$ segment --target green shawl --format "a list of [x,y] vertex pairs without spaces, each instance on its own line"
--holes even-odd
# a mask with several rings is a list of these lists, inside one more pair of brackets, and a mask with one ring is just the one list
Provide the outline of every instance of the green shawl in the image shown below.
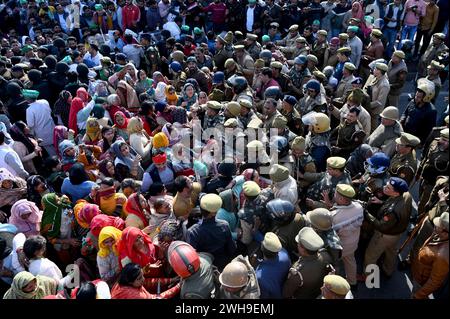
[[41,224],[41,233],[48,238],[58,238],[60,234],[61,223],[62,213],[63,209],[70,208],[70,200],[65,196],[59,197],[54,193],[50,193],[43,196],[42,200],[43,212]]
[[[10,289],[4,295],[3,299],[41,299],[49,295],[54,295],[57,293],[58,283],[55,279],[44,276],[35,276],[29,272],[23,271],[17,274],[14,278]],[[37,280],[37,284],[36,288],[33,292],[25,293],[22,289],[35,279]]]

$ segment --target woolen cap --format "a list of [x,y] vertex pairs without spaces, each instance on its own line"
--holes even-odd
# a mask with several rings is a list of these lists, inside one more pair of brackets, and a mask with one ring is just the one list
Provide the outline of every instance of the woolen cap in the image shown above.
[[267,232],[264,237],[264,239],[262,243],[263,247],[267,250],[274,253],[278,253],[282,249],[282,245],[278,237],[275,233],[271,232]]
[[330,229],[332,226],[332,217],[329,210],[324,208],[317,208],[315,209],[307,212],[305,217],[308,222],[315,228],[322,231],[326,231]]
[[400,137],[395,140],[396,143],[399,144],[407,146],[414,147],[418,146],[420,143],[421,142],[419,138],[413,135],[408,133],[402,132]]
[[290,174],[289,169],[284,166],[278,164],[274,164],[276,165],[273,165],[269,172],[270,177],[273,182],[275,182],[275,183],[284,181],[289,178]]
[[347,280],[342,277],[338,275],[328,275],[324,277],[324,284],[329,290],[338,295],[343,296],[347,295],[347,294],[350,290],[350,285],[347,281]]
[[295,137],[292,143],[291,148],[292,150],[303,151],[305,150],[306,146],[306,142],[304,137],[302,136],[298,136],[296,137]]
[[230,102],[229,101],[226,105],[226,109],[234,116],[238,116],[240,114],[241,106],[240,104],[234,101]]
[[295,239],[297,243],[302,245],[305,249],[316,252],[324,246],[324,242],[320,236],[315,232],[313,228],[309,227],[303,227],[296,236]]
[[220,196],[216,194],[207,194],[202,197],[201,198],[200,203],[200,207],[205,210],[211,213],[215,213],[221,208],[222,204],[222,200]]
[[208,101],[207,103],[207,107],[215,110],[220,110],[222,108],[222,104],[220,102],[216,101]]
[[344,68],[350,71],[354,71],[356,70],[356,66],[352,63],[351,62],[347,62],[345,63],[344,64]]
[[399,58],[402,59],[406,58],[405,57],[405,53],[401,50],[395,50],[393,54]]
[[339,169],[345,167],[346,163],[346,159],[341,157],[329,157],[327,160],[327,166],[328,166],[335,169]]
[[336,189],[337,192],[341,195],[348,198],[352,198],[356,195],[355,191],[353,187],[347,184],[337,184]]
[[256,182],[252,181],[246,181],[245,183],[244,181],[243,187],[244,195],[252,197],[258,196],[260,194],[261,190],[259,186]]

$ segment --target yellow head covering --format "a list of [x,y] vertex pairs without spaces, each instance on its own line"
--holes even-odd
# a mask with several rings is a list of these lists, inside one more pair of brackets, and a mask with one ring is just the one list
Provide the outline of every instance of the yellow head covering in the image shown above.
[[110,253],[110,248],[104,245],[103,242],[109,238],[114,238],[115,242],[112,247],[112,251],[117,257],[118,255],[117,245],[121,237],[122,233],[120,230],[112,226],[106,226],[100,231],[98,243],[99,243],[99,248],[98,255],[101,257],[107,257]]
[[86,126],[86,134],[89,138],[91,141],[95,141],[100,140],[101,136],[101,133],[100,126],[96,118],[92,117],[90,117],[87,119]]
[[[82,225],[83,223],[79,218],[79,214],[81,210],[84,206],[85,205],[89,203],[86,200],[82,199],[81,199],[77,201],[73,209],[75,217],[78,223],[79,224],[84,228],[89,228],[89,225]],[[86,226],[88,227],[83,227]]]
[[127,128],[127,130],[129,134],[138,133],[142,132],[143,128],[143,126],[139,117],[132,117],[129,121]]
[[165,133],[161,132],[159,133],[158,133],[154,136],[152,141],[153,147],[157,149],[159,148],[168,147],[169,145],[169,140]]
[[175,88],[171,85],[167,85],[165,91],[166,98],[168,105],[176,105],[178,101],[178,94],[177,96],[176,92],[170,93],[169,90]]

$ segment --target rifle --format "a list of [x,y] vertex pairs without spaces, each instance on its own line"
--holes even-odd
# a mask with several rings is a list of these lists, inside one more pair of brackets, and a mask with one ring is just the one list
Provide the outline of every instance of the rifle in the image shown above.
[[415,237],[422,225],[426,217],[427,219],[428,215],[429,214],[425,213],[420,217],[420,219],[416,225],[411,233],[398,250],[397,253],[397,254],[401,254],[401,253],[404,249],[411,241]]

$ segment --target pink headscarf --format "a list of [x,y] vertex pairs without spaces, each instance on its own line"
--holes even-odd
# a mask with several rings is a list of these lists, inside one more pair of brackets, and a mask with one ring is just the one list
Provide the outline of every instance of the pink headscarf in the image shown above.
[[[351,10],[352,14],[352,18],[360,19],[361,22],[363,22],[364,17],[364,13],[363,9],[361,5],[358,1],[356,1],[352,4],[352,8]],[[353,9],[355,6],[357,9],[356,14]]]
[[[34,202],[29,201],[24,199],[18,201],[12,206],[11,211],[11,216],[8,223],[15,225],[20,233],[24,233],[27,237],[40,234],[40,224],[42,217],[42,213],[39,209]],[[23,219],[22,216],[31,212],[27,219]]]
[[59,143],[64,140],[66,139],[65,135],[68,131],[68,130],[65,126],[59,125],[57,126],[55,126],[53,133],[53,143],[57,153],[58,157],[61,157],[59,153]]

